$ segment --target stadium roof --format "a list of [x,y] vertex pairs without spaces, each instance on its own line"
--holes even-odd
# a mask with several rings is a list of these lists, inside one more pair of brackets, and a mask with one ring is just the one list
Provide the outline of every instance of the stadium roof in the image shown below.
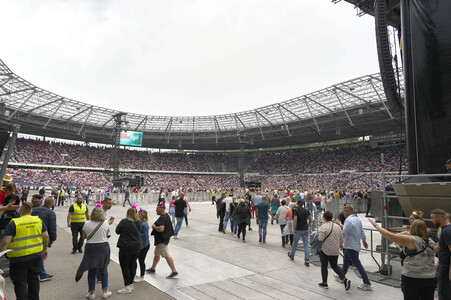
[[9,129],[12,124],[21,124],[20,133],[108,144],[113,142],[116,123],[114,116],[125,113],[125,121],[122,130],[143,131],[143,146],[151,148],[207,150],[222,150],[239,149],[242,144],[248,149],[288,146],[372,135],[385,135],[395,132],[399,133],[400,116],[392,113],[387,105],[380,74],[367,75],[340,83],[309,94],[300,96],[278,103],[246,111],[229,114],[210,116],[186,116],[180,117],[144,115],[135,113],[127,113],[70,99],[37,87],[14,73],[0,59],[0,128]]

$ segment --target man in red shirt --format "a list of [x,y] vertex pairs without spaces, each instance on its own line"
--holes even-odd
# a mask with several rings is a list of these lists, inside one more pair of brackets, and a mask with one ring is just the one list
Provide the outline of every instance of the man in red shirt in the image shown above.
[[0,204],[3,204],[3,202],[5,198],[6,194],[5,193],[5,189],[6,185],[8,185],[12,180],[12,175],[7,173],[3,178],[2,188],[1,186],[0,191]]

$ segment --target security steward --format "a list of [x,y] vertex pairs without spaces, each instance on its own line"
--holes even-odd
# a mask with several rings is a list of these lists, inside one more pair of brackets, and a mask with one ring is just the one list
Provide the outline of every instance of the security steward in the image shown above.
[[35,299],[39,299],[40,283],[39,279],[40,265],[40,261],[47,258],[48,235],[46,225],[36,216],[31,216],[32,208],[32,204],[28,202],[23,202],[19,210],[20,218],[13,218],[4,231],[4,236],[0,243],[0,252],[8,249],[14,250],[6,254],[10,260],[10,276],[13,283],[17,300]]
[[216,204],[216,191],[214,188],[211,193],[212,199],[212,205]]
[[[75,254],[77,250],[82,254],[82,248],[84,241],[82,234],[82,230],[85,223],[85,218],[89,221],[89,215],[87,206],[83,202],[83,196],[79,194],[76,197],[76,202],[70,206],[69,211],[67,217],[67,225],[70,229],[71,227],[73,248],[71,254]],[[78,235],[81,237],[78,240]]]

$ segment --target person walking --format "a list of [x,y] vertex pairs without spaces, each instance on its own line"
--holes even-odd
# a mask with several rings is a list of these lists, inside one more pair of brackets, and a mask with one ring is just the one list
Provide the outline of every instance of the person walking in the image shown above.
[[349,266],[350,262],[358,270],[362,278],[363,283],[357,288],[364,291],[368,291],[372,290],[371,284],[368,278],[368,276],[359,258],[359,253],[361,249],[360,242],[361,240],[365,248],[368,248],[368,245],[366,241],[366,237],[363,229],[361,220],[355,215],[352,206],[348,205],[343,208],[343,214],[345,218],[343,229],[343,246],[342,246],[344,253],[343,258],[343,262],[342,271],[346,276]]
[[242,234],[242,240],[244,244],[245,242],[246,230],[246,226],[250,223],[251,215],[251,211],[248,205],[248,204],[245,203],[244,199],[240,199],[238,204],[236,208],[233,212],[232,215],[233,218],[236,218],[236,224],[238,225],[238,229],[237,238],[240,239],[240,235]]
[[262,198],[262,202],[259,203],[256,208],[257,221],[259,228],[259,242],[262,243],[266,243],[267,226],[268,222],[268,213],[272,218],[273,216],[271,212],[269,203],[267,201],[267,196],[263,196]]
[[140,233],[142,242],[140,251],[138,257],[139,264],[140,268],[140,276],[136,276],[134,280],[135,283],[138,283],[144,281],[145,270],[146,270],[145,260],[150,247],[149,236],[148,214],[146,210],[141,210],[138,212],[138,216],[142,226],[141,232]]
[[293,242],[291,252],[288,252],[288,256],[292,261],[294,258],[299,240],[302,238],[304,249],[304,262],[305,266],[309,267],[309,257],[310,257],[308,241],[308,230],[312,223],[312,219],[311,215],[309,211],[303,207],[303,201],[298,202],[297,206],[292,208],[293,222]]
[[284,229],[287,224],[287,220],[285,217],[286,214],[289,209],[287,205],[286,204],[286,199],[281,200],[281,206],[279,206],[275,214],[275,220],[279,222],[281,232],[282,244],[282,248],[283,248],[287,247],[285,246],[288,242],[288,235],[284,235]]
[[136,208],[128,208],[126,217],[120,221],[116,228],[116,232],[119,236],[117,246],[119,249],[119,260],[124,282],[124,287],[116,292],[119,294],[127,294],[132,292],[133,288],[133,281],[136,274],[137,264],[137,260],[141,247],[141,239],[140,234],[142,226],[137,214]]
[[216,202],[216,190],[214,189],[212,189],[211,192],[212,205],[214,205]]
[[235,210],[238,205],[236,198],[237,197],[233,197],[233,200],[229,207],[231,218],[230,217],[231,227],[231,234],[235,236],[237,233],[238,225],[237,227],[236,219],[236,215],[234,216],[233,214]]
[[[38,216],[41,220],[46,225],[49,237],[49,241],[48,248],[50,248],[57,239],[57,233],[56,216],[55,212],[51,210],[52,204],[53,206],[54,201],[52,197],[47,197],[44,201],[44,206],[33,207],[31,215],[34,216]],[[40,265],[40,272],[39,276],[41,282],[47,281],[52,279],[53,275],[47,273],[44,264],[44,260],[41,260]],[[33,203],[39,203],[39,201],[34,201]]]
[[130,196],[130,188],[126,188],[125,191],[124,198],[123,207],[125,207],[126,203],[127,201],[128,203],[131,207]]
[[20,217],[12,219],[5,229],[0,245],[0,251],[4,251],[8,249],[14,250],[6,254],[10,261],[10,276],[13,283],[17,300],[39,299],[40,281],[39,283],[40,261],[47,258],[48,233],[44,222],[37,216],[31,216],[32,208],[32,204],[28,202],[24,202],[19,208]]
[[167,279],[171,279],[179,275],[175,267],[175,264],[173,259],[169,253],[168,245],[171,237],[175,234],[172,226],[171,221],[168,215],[165,211],[165,205],[158,204],[156,210],[157,215],[160,216],[152,226],[152,231],[151,233],[154,237],[154,244],[155,246],[153,263],[151,268],[147,270],[149,273],[154,274],[156,271],[157,264],[159,263],[161,257],[165,258],[167,263],[171,270],[171,274],[166,277]]
[[323,218],[324,224],[319,228],[318,239],[322,244],[320,255],[322,281],[319,286],[326,289],[328,288],[327,280],[328,276],[328,264],[330,263],[331,267],[338,276],[341,281],[344,285],[347,292],[351,286],[351,281],[347,279],[342,270],[337,264],[339,255],[340,248],[343,242],[343,237],[342,232],[340,227],[332,221],[333,215],[331,211],[325,211],[323,214]]
[[[272,216],[274,216],[276,213],[281,204],[281,202],[278,196],[277,190],[275,190],[273,198],[271,200],[271,212]],[[273,222],[275,218],[273,217],[271,217],[271,225],[273,225]],[[276,221],[277,223],[277,218]]]
[[218,231],[223,232],[224,223],[224,219],[226,210],[224,200],[226,197],[226,191],[222,192],[221,196],[216,202],[217,217],[219,220],[219,224]]
[[110,247],[108,242],[109,228],[108,222],[105,218],[103,211],[101,207],[94,207],[91,213],[90,220],[86,222],[83,228],[83,236],[86,240],[85,250],[83,258],[77,271],[75,277],[76,283],[80,280],[84,272],[88,270],[88,293],[86,297],[88,299],[95,299],[95,292],[96,274],[100,274],[100,279],[102,286],[103,293],[102,296],[103,299],[109,298],[112,294],[112,292],[108,290],[108,272],[107,267],[110,261]]
[[187,206],[186,202],[183,198],[184,196],[183,192],[178,199],[173,203],[173,206],[175,206],[175,215],[177,222],[175,229],[174,238],[177,239],[179,231],[182,225],[184,216],[185,214],[185,209]]
[[420,220],[416,220],[411,224],[410,235],[404,235],[394,234],[383,228],[372,219],[368,221],[387,239],[403,247],[403,252],[405,259],[401,261],[401,265],[403,265],[403,269],[401,273],[401,287],[405,300],[433,300],[435,289],[437,285],[434,256],[434,249],[436,245],[428,236],[427,227],[424,221]]
[[225,208],[225,214],[223,227],[222,232],[225,234],[228,222],[231,216],[230,207],[230,205],[233,201],[233,193],[229,193],[229,196],[223,199],[224,204]]
[[169,214],[171,218],[171,221],[174,227],[175,227],[175,206],[173,205],[174,203],[177,199],[177,197],[176,196],[172,196],[172,199],[169,204]]
[[[80,195],[78,195],[74,204],[70,206],[69,211],[67,217],[67,227],[71,228],[72,238],[72,242],[73,246],[71,254],[75,254],[77,250],[82,254],[82,248],[84,241],[82,234],[82,230],[85,223],[85,218],[89,221],[89,215],[87,206],[83,202],[83,197]],[[78,234],[80,236],[78,239]]]

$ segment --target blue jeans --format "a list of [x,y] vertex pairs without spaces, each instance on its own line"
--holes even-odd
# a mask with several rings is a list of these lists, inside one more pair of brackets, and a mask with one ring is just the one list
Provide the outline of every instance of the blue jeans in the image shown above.
[[230,218],[230,212],[226,211],[223,224],[223,229],[225,230],[227,226],[228,221]]
[[[91,291],[95,290],[96,276],[97,273],[99,273],[99,270],[94,268],[95,269],[89,269],[88,272],[88,292]],[[106,268],[105,269],[105,273],[101,277],[102,289],[107,288],[108,288],[108,272]]]
[[41,260],[40,265],[40,271],[39,275],[40,279],[42,279],[46,278],[48,274],[46,272],[44,265],[44,260]]
[[230,219],[231,223],[231,232],[235,234],[237,234],[237,228],[236,217]]
[[300,239],[302,236],[302,240],[304,247],[304,259],[305,261],[309,261],[309,254],[308,235],[308,230],[296,230],[296,234],[294,234],[292,248],[290,256],[294,258],[297,246]]
[[[287,235],[283,235],[281,236],[282,240],[282,245],[284,245],[288,243],[288,237]],[[286,224],[282,225],[280,225],[281,233],[282,235],[283,233],[283,229],[285,228]]]
[[370,285],[371,285],[366,272],[361,263],[359,257],[359,252],[351,249],[344,249],[343,264],[343,265],[342,269],[345,276],[347,272],[349,267],[349,262],[352,262],[352,265],[357,268],[357,269],[362,277],[363,281],[363,283]]
[[259,237],[263,237],[263,240],[266,240],[267,228],[267,226],[268,220],[263,220],[259,219],[258,221],[259,231]]
[[176,236],[177,236],[180,229],[182,225],[183,221],[183,217],[176,217],[177,222],[175,227],[174,234]]
[[127,201],[128,201],[128,202],[131,207],[131,203],[129,198],[125,198],[123,204],[124,207]]

